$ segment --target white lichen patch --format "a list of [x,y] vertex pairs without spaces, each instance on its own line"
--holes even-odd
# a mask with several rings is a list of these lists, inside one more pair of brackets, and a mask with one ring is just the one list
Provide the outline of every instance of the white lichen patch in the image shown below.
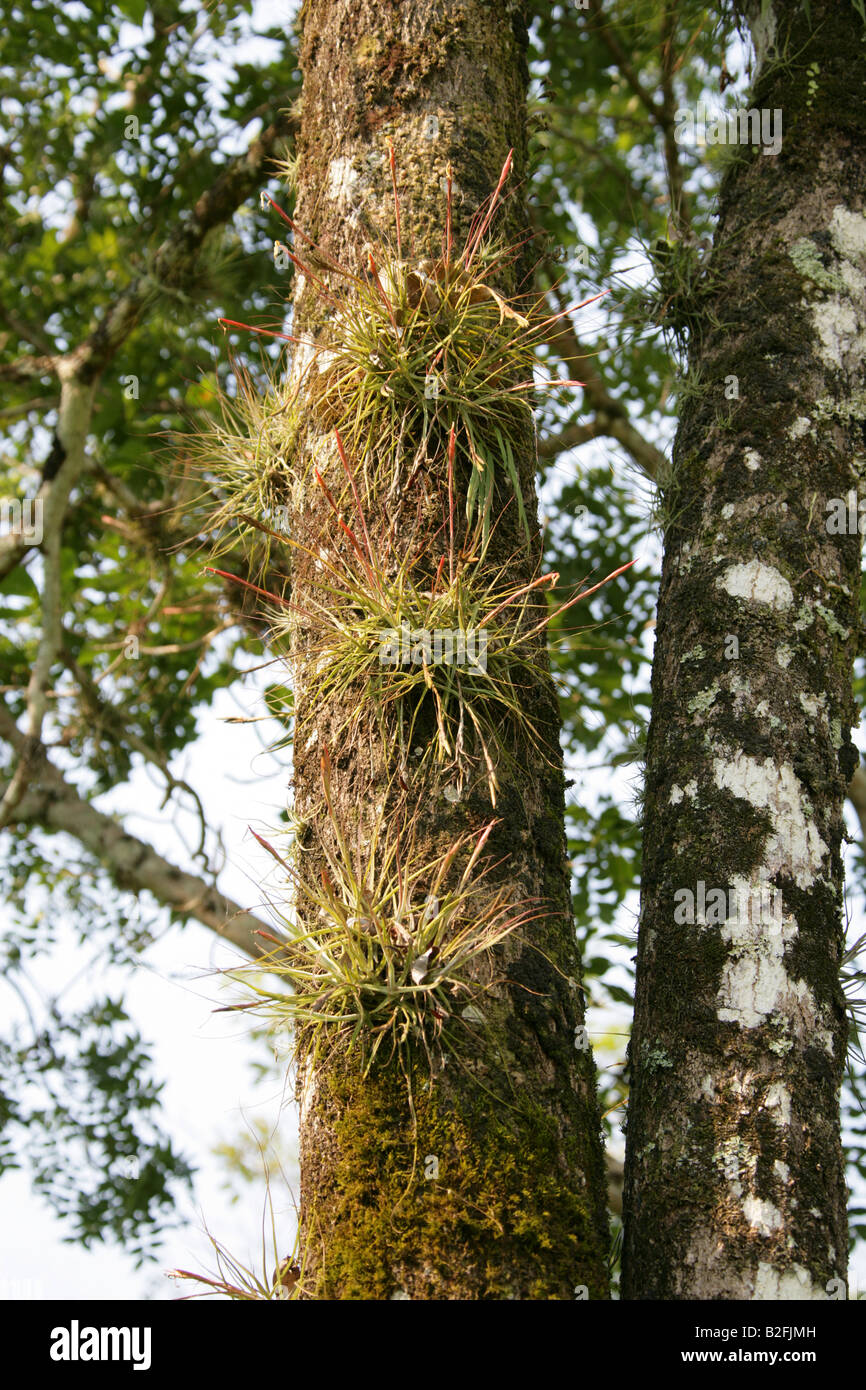
[[743,1184],[741,1180],[741,1162],[744,1162],[747,1171],[755,1168],[755,1161],[741,1141],[735,1136],[724,1141],[714,1155],[714,1161],[721,1167],[724,1178],[728,1185],[733,1196],[738,1199],[743,1195]]
[[316,355],[315,347],[311,342],[303,341],[294,346],[291,368],[290,382],[302,381],[306,375]]
[[774,1082],[769,1087],[763,1103],[763,1108],[775,1113],[771,1114],[774,1121],[779,1127],[788,1127],[791,1122],[791,1096],[786,1086],[780,1082]]
[[764,849],[763,862],[757,881],[770,881],[780,872],[791,877],[801,889],[810,888],[819,874],[828,849],[813,823],[808,820],[803,809],[804,794],[790,762],[778,765],[770,758],[761,760],[740,751],[732,759],[714,758],[715,786],[746,801],[757,810],[770,815],[773,827]]
[[756,471],[760,468],[762,461],[761,457],[757,451],[752,448],[747,448],[744,453],[744,460],[746,468],[751,471]]
[[782,1214],[774,1204],[764,1199],[754,1196],[749,1196],[743,1202],[742,1207],[744,1215],[752,1228],[762,1235],[769,1236],[781,1228],[783,1219]]
[[782,611],[792,606],[794,599],[793,591],[789,582],[779,571],[756,558],[746,563],[738,563],[728,568],[725,574],[716,579],[716,587],[722,588],[733,597],[767,605],[778,611]]
[[840,370],[855,366],[866,358],[866,334],[861,330],[859,317],[850,303],[839,296],[834,296],[812,307],[812,316],[820,347],[820,355],[827,366]]
[[790,1169],[788,1165],[781,1160],[774,1160],[773,1170],[776,1175],[783,1183],[788,1183],[790,1176]]
[[765,1262],[760,1262],[754,1277],[751,1301],[783,1301],[787,1300],[806,1301],[826,1300],[827,1296],[826,1290],[820,1285],[814,1282],[809,1271],[795,1262],[788,1268],[777,1268]]
[[688,712],[692,714],[699,713],[706,713],[712,706],[719,692],[719,681],[714,679],[711,686],[700,692],[689,700],[687,706]]
[[750,680],[740,675],[734,670],[728,680],[728,687],[734,699],[734,714],[738,717],[753,713],[758,717],[769,715],[769,707],[766,702],[762,702],[763,710],[760,704],[753,709],[753,692]]
[[317,1094],[317,1070],[308,1059],[299,1068],[300,1076],[299,1099],[299,1107],[302,1124],[312,1108]]
[[866,263],[866,215],[851,211],[842,204],[837,204],[833,211],[829,226],[830,236],[836,250],[843,259],[850,263],[858,262]]
[[719,1021],[738,1023],[743,1028],[758,1027],[776,1014],[803,1014],[814,1017],[814,1009],[809,1009],[809,990],[803,981],[792,981],[788,975],[785,962],[785,950],[797,934],[796,922],[788,920],[776,931],[768,931],[760,922],[730,921],[721,928],[722,938],[730,949],[722,970],[717,1000]]
[[850,629],[840,624],[834,613],[823,604],[815,602],[815,609],[823,619],[830,633],[839,637],[842,641],[847,640],[850,635]]
[[692,568],[693,560],[691,556],[691,546],[687,541],[675,555],[673,561],[674,566],[679,573],[684,574],[688,574]]
[[352,161],[344,156],[339,156],[331,161],[328,170],[327,196],[344,209],[355,206],[358,194],[359,173],[353,166]]
[[820,695],[808,694],[800,691],[799,700],[803,711],[808,715],[815,718],[822,714],[826,721],[827,694],[822,692]]
[[769,0],[763,0],[759,8],[751,19],[750,33],[755,52],[756,66],[760,69],[769,55],[775,53],[776,45],[777,23],[775,14]]
[[793,914],[775,909],[771,899],[762,897],[761,888],[783,874],[804,890],[816,883],[828,849],[807,813],[807,800],[790,763],[778,765],[768,758],[761,761],[740,751],[731,759],[714,759],[715,786],[744,800],[770,818],[771,826],[763,848],[762,863],[752,873],[751,883],[735,878],[732,885],[743,900],[761,903],[760,911],[730,916],[721,928],[722,939],[729,948],[722,970],[717,999],[719,1020],[751,1029],[772,1020],[802,1037],[810,1034],[832,1052],[832,1038],[822,1021],[816,1000],[806,982],[789,976],[785,953],[799,931]]
[[787,669],[794,655],[792,648],[785,644],[776,649],[775,658],[778,665],[783,669]]
[[684,797],[683,789],[677,785],[674,785],[671,790],[669,799],[669,803],[673,805],[678,805],[683,801]]
[[788,431],[789,439],[796,440],[804,436],[809,430],[811,426],[811,418],[803,416],[798,416]]
[[[834,208],[828,227],[833,252],[829,267],[821,258],[815,243],[805,243],[812,248],[819,270],[805,272],[812,283],[829,292],[818,302],[803,301],[810,307],[820,355],[826,366],[858,377],[866,356],[866,316],[863,309],[866,291],[866,216],[839,204]],[[792,257],[797,265],[796,253],[803,259],[803,241],[792,247]]]

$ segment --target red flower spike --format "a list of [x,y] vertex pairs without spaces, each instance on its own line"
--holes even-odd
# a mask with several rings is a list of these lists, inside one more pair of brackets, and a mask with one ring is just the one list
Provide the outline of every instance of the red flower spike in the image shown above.
[[351,529],[345,522],[340,513],[336,502],[324,481],[318,469],[314,468],[314,474],[326,497],[340,527],[349,539],[363,566],[371,585],[377,587],[374,573],[355,535]]
[[390,166],[394,198],[396,230],[398,259],[402,260],[401,231],[399,202],[396,177],[396,165],[393,145],[390,138],[388,142],[389,148]]
[[290,342],[299,343],[303,341],[291,335],[255,327],[241,322],[231,320],[224,318],[220,318],[217,323],[225,332],[230,327],[234,327],[262,335],[283,339]]
[[466,249],[465,268],[469,270],[482,238],[489,227],[494,215],[502,189],[511,171],[513,164],[513,148],[508,153],[500,175],[498,184],[489,202],[488,208],[476,231],[471,237]]
[[292,607],[291,602],[239,577],[222,570],[206,566],[204,572],[218,575],[258,594],[263,597],[287,607]]
[[375,559],[375,553],[371,543],[361,502],[355,481],[355,476],[349,465],[342,440],[339,431],[335,428],[334,433],[340,459],[349,481],[355,503],[357,515],[359,516],[367,547],[368,555],[372,564]]
[[399,331],[394,314],[392,305],[387,296],[381,283],[373,256],[371,251],[368,254],[368,267],[375,286],[387,310],[393,328],[399,338]]
[[455,428],[452,423],[449,434],[448,451],[448,487],[449,509],[449,571],[450,581],[453,586],[454,579],[454,465],[456,446],[456,439]]

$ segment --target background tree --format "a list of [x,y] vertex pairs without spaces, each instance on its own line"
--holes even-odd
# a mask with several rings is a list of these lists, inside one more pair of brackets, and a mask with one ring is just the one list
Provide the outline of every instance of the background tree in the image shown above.
[[[666,524],[646,779],[644,857],[625,1191],[624,1295],[655,1298],[825,1298],[846,1279],[847,1234],[838,1104],[849,1033],[840,974],[843,952],[842,808],[859,757],[851,741],[853,664],[860,633],[860,534],[832,533],[833,500],[857,493],[863,435],[864,327],[866,320],[866,173],[862,161],[865,63],[851,65],[844,50],[862,23],[851,6],[791,3],[749,10],[759,65],[749,105],[785,120],[781,150],[738,144],[723,180],[713,247],[692,276],[688,397],[682,407],[665,498]],[[699,882],[742,895],[734,910],[692,913],[678,890],[695,891]]]

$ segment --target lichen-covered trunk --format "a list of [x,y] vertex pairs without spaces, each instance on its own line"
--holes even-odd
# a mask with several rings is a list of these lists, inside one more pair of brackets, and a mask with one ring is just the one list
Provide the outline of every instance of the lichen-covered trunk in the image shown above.
[[[299,1069],[303,1289],[311,1296],[342,1299],[478,1299],[607,1297],[605,1186],[593,1061],[586,1047],[564,834],[564,789],[555,698],[542,648],[537,672],[524,680],[520,697],[546,744],[544,755],[515,740],[511,756],[498,765],[495,807],[484,762],[466,778],[426,755],[432,715],[421,711],[409,747],[402,746],[397,705],[378,709],[361,683],[330,704],[318,699],[301,629],[296,690],[295,811],[307,825],[300,842],[307,863],[318,866],[338,827],[352,846],[369,844],[374,823],[409,824],[416,863],[496,823],[484,848],[490,883],[542,912],[492,952],[488,988],[479,1003],[433,1016],[433,1046],[388,1042],[368,1068],[362,1035],[350,1047],[346,1031],[302,1057]],[[442,256],[450,173],[454,243],[463,245],[478,206],[492,194],[510,148],[515,168],[497,227],[514,242],[526,233],[520,181],[525,177],[526,16],[522,5],[503,0],[307,0],[302,11],[303,114],[299,147],[296,222],[315,243],[319,276],[337,261],[369,281],[382,239],[398,244],[393,177],[397,185],[401,260],[411,266]],[[446,546],[449,524],[468,545],[464,470],[455,477],[456,500],[449,519],[447,455],[403,436],[389,447],[389,485],[348,500],[345,518],[359,533],[364,524],[397,557]],[[533,433],[527,422],[515,461],[531,541],[503,478],[495,483],[486,564],[505,566],[514,585],[533,580],[539,561]],[[310,568],[319,545],[331,557],[352,547],[312,474],[296,509],[298,526],[316,541],[293,574],[293,599],[302,610],[320,579]],[[328,312],[308,275],[295,295],[295,329],[326,333]],[[345,478],[320,421],[307,437],[332,496]],[[531,263],[523,251],[500,279],[499,292],[512,295]],[[323,803],[322,754],[330,767],[327,809]]]
[[755,7],[753,34],[761,63],[750,105],[783,115],[781,153],[741,146],[726,174],[689,365],[693,389],[683,404],[666,498],[667,520],[653,677],[653,713],[647,751],[644,864],[625,1180],[624,1296],[633,1299],[820,1299],[839,1295],[847,1258],[846,1199],[838,1108],[848,1032],[838,970],[843,946],[842,804],[857,757],[852,741],[852,666],[859,635],[860,544],[855,515],[862,471],[866,329],[866,69],[861,58],[863,27],[849,4],[812,0],[811,6],[777,2]]

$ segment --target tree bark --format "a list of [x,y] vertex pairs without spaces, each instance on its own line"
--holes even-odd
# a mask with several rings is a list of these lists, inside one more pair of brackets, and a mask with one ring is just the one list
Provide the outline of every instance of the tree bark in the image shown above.
[[[866,66],[850,52],[863,36],[852,6],[833,0],[775,2],[749,11],[760,66],[750,106],[784,115],[781,153],[739,145],[722,183],[717,232],[694,313],[688,378],[665,499],[667,523],[653,675],[653,712],[647,751],[644,859],[626,1161],[623,1296],[632,1299],[822,1299],[839,1294],[847,1259],[846,1199],[838,1108],[848,1032],[841,988],[843,801],[854,769],[852,671],[859,633],[860,540],[856,527],[837,533],[837,502],[861,488],[866,337]],[[710,898],[710,889],[723,889],[727,907]]]
[[[310,1296],[345,1299],[480,1299],[605,1297],[607,1293],[605,1182],[592,1053],[578,1044],[583,1017],[564,833],[564,787],[554,692],[547,668],[525,690],[527,706],[548,736],[550,760],[522,752],[500,769],[495,809],[483,775],[455,788],[443,771],[422,771],[385,743],[363,689],[346,700],[360,711],[351,738],[342,729],[345,709],[323,707],[300,657],[296,669],[295,807],[308,826],[300,841],[305,863],[317,865],[337,821],[351,843],[369,842],[374,807],[415,815],[415,844],[432,855],[498,817],[486,849],[497,862],[490,883],[544,903],[543,917],[508,940],[496,956],[495,981],[471,1027],[456,1013],[445,1022],[434,1064],[416,1048],[404,1064],[384,1057],[365,1076],[360,1053],[340,1039],[327,1054],[299,1068],[303,1285]],[[453,167],[454,243],[462,247],[474,212],[493,191],[509,149],[514,149],[513,189],[526,176],[526,16],[523,5],[499,0],[403,0],[307,0],[302,13],[303,110],[299,143],[297,223],[317,244],[320,276],[330,260],[365,274],[370,246],[397,233],[388,140],[395,150],[403,258],[412,262],[442,254],[448,165]],[[534,577],[541,554],[534,487],[535,449],[529,428],[516,464],[533,541],[527,545],[505,487],[498,485],[490,553],[516,583]],[[445,458],[427,456],[419,476],[404,478],[405,498],[392,517],[395,545],[406,545],[416,517],[431,543],[447,511]],[[311,481],[297,500],[295,524],[336,553],[341,540],[320,490]],[[309,276],[296,294],[293,332],[318,332],[324,315]],[[497,226],[512,241],[525,234],[527,222],[519,191],[507,198]],[[300,555],[293,576],[293,601],[303,611],[317,579]],[[332,765],[331,815],[323,811],[320,760],[326,748]],[[394,498],[372,502],[371,529],[384,530]],[[530,264],[524,253],[499,290],[512,293]],[[405,440],[401,451],[408,476],[417,441]],[[465,497],[458,494],[456,514],[463,518]],[[333,458],[332,485],[341,480]]]

